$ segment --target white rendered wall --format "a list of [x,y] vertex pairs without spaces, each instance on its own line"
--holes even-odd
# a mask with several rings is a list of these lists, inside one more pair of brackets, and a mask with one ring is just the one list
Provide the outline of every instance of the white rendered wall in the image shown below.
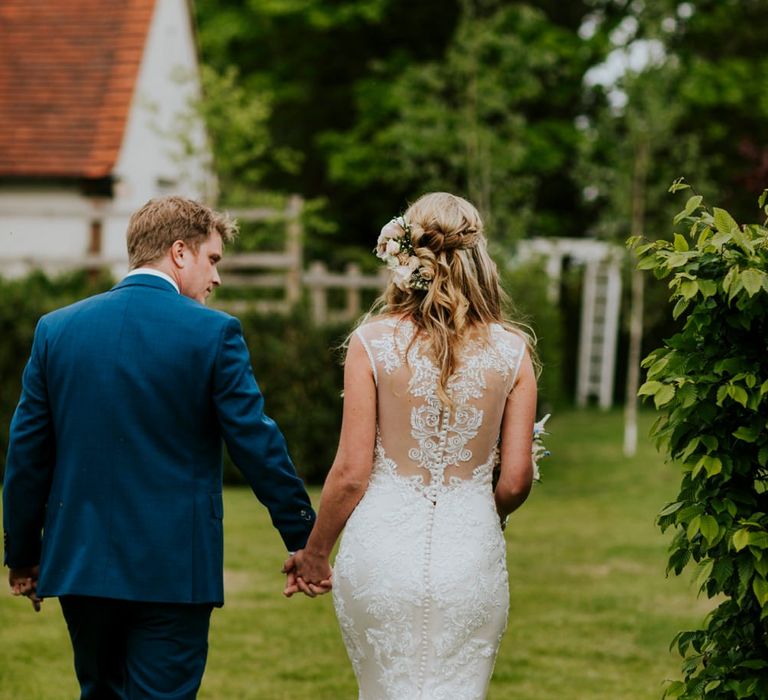
[[69,258],[81,256],[87,251],[91,217],[90,203],[74,189],[58,188],[49,188],[26,191],[20,190],[0,191],[0,257],[3,261],[2,275],[13,276],[26,272],[29,266],[24,260],[28,258]]
[[[206,165],[210,160],[203,123],[192,114],[189,100],[199,94],[198,62],[187,0],[157,0],[140,67],[122,144],[113,173],[115,180],[114,199],[96,199],[80,196],[74,185],[24,190],[14,186],[0,189],[0,259],[8,263],[1,274],[10,275],[23,273],[22,264],[9,261],[32,257],[42,260],[82,257],[87,253],[92,220],[101,221],[101,256],[114,263],[113,272],[120,276],[127,268],[125,234],[129,215],[151,198],[167,194],[178,194],[208,200],[216,183]],[[181,135],[194,144],[195,156],[181,158]]]
[[[124,139],[114,172],[117,179],[115,198],[116,207],[133,211],[154,196],[173,193],[198,198],[205,197],[212,179],[203,162],[209,160],[203,126],[199,119],[194,118],[190,101],[199,95],[198,65],[187,0],[157,0],[132,102]],[[195,156],[182,156],[182,137],[194,143]]]

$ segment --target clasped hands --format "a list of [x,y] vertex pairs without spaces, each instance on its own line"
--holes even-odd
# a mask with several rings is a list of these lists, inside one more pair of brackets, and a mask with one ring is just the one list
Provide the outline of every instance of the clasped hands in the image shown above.
[[25,596],[29,598],[35,611],[39,612],[41,608],[42,599],[37,596],[36,590],[39,573],[39,566],[33,566],[14,569],[10,569],[9,574],[9,583],[11,590],[11,594],[15,596]]
[[286,597],[290,597],[296,593],[301,592],[312,598],[329,592],[332,587],[332,571],[327,557],[311,553],[306,550],[298,550],[285,561],[282,570],[287,576],[286,584],[283,593]]

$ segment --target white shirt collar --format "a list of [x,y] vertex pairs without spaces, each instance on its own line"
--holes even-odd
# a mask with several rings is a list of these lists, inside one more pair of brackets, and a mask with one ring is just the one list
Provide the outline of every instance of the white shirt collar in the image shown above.
[[129,272],[126,276],[126,278],[138,274],[144,274],[158,277],[168,282],[173,286],[177,293],[180,293],[177,283],[166,273],[156,269],[147,267],[139,267]]

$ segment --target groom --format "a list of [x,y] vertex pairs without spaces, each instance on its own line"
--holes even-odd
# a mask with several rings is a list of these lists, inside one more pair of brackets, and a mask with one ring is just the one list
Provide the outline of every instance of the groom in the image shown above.
[[41,598],[58,596],[74,648],[75,668],[84,699],[195,698],[205,666],[211,607],[223,605],[222,478],[222,439],[256,495],[266,507],[288,550],[303,548],[315,516],[277,425],[263,413],[263,398],[251,370],[248,352],[238,320],[203,305],[220,280],[216,265],[236,231],[233,221],[194,201],[175,196],[152,200],[130,218],[127,237],[131,273],[110,291],[48,314],[40,319],[24,375],[21,398],[12,421],[3,490],[5,557],[12,592],[29,596],[38,611]]

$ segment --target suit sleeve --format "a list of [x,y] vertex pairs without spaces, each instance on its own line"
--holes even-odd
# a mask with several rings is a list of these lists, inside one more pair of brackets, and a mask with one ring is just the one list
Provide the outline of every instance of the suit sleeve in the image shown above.
[[44,360],[46,343],[44,319],[40,320],[36,329],[31,354],[22,376],[22,393],[11,423],[3,486],[4,563],[11,568],[19,568],[39,564],[41,549],[41,538],[55,457],[54,435],[49,404]]
[[313,525],[315,515],[302,481],[298,476],[289,455],[284,437],[275,422],[264,413],[264,399],[251,370],[249,353],[238,321],[232,317],[224,327],[214,370],[214,402],[225,443],[236,466],[243,473],[257,497],[269,510],[273,524],[279,532],[287,548],[292,551],[303,548]]

